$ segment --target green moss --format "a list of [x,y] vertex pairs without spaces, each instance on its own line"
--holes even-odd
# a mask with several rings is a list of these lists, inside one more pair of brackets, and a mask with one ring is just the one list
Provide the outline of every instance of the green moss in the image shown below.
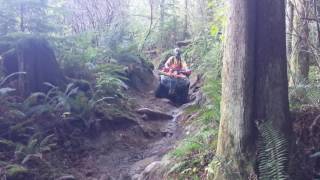
[[194,106],[190,106],[186,108],[184,112],[187,114],[195,113],[196,112],[200,110],[201,108],[201,106],[197,105],[192,105]]
[[96,106],[95,109],[96,113],[99,114],[100,118],[102,118],[106,120],[110,120],[110,121],[124,118],[129,119],[134,119],[134,114],[132,113],[133,111],[125,104],[121,102],[118,102],[110,104],[104,102]]
[[7,180],[20,180],[29,179],[31,180],[32,178],[32,174],[29,170],[22,166],[18,165],[14,164],[16,165],[10,165],[6,167],[6,174]]
[[317,66],[310,66],[309,73],[309,78],[310,82],[316,82],[320,80],[319,70]]
[[179,147],[172,152],[172,155],[177,158],[180,158],[185,156],[193,152],[194,151],[199,151],[202,146],[198,143],[189,141],[185,141],[187,142],[182,143]]
[[192,177],[192,179],[196,179],[200,177],[205,171],[209,164],[213,160],[215,149],[217,144],[218,130],[218,120],[216,115],[213,109],[213,106],[209,104],[198,106],[200,105],[192,106],[188,107],[185,111],[186,114],[196,114],[196,116],[189,120],[191,123],[190,127],[193,127],[188,137],[183,141],[169,154],[173,161],[176,165],[170,170],[172,176],[182,177],[183,178]]
[[28,171],[27,169],[22,166],[16,165],[10,165],[6,167],[7,171],[7,175],[10,176],[14,176],[21,173],[27,173]]

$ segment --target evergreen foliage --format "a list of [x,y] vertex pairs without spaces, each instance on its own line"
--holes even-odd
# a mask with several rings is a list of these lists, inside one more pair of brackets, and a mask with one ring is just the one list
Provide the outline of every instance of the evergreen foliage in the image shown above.
[[258,128],[260,133],[260,137],[258,141],[258,153],[259,175],[259,179],[264,180],[274,179],[275,180],[285,180],[289,179],[289,175],[287,173],[289,157],[288,152],[288,143],[286,139],[276,130],[275,130],[268,121],[261,124]]

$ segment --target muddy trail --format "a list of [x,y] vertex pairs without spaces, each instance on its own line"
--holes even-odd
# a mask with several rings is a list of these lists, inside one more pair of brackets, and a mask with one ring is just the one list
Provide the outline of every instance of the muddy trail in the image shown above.
[[183,108],[175,106],[165,99],[158,99],[154,97],[154,93],[152,90],[147,93],[143,93],[135,91],[130,93],[130,97],[134,97],[138,106],[136,110],[138,124],[134,125],[125,125],[114,130],[106,131],[102,132],[99,136],[91,139],[87,139],[85,143],[85,147],[81,147],[78,153],[64,155],[68,157],[60,158],[66,166],[64,170],[73,175],[80,180],[106,180],[113,179],[117,180],[132,179],[143,179],[142,173],[148,165],[160,160],[175,146],[176,142],[183,137],[183,131],[178,122],[179,116],[183,111]]

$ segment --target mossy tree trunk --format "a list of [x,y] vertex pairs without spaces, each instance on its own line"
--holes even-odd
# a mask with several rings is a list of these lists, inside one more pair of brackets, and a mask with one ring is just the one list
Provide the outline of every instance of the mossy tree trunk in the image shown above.
[[[250,156],[254,153],[252,148],[255,136],[253,131],[254,125],[252,119],[253,96],[254,66],[254,52],[255,40],[254,36],[255,30],[255,0],[243,0],[245,1],[230,0],[229,19],[226,35],[226,45],[224,54],[222,74],[222,91],[221,114],[217,151],[217,155],[221,160],[222,166],[219,168],[215,178],[218,180],[223,179],[246,179],[253,170]],[[228,162],[232,162],[231,166],[224,166]]]
[[235,0],[230,0],[228,13],[229,11],[228,25],[226,33],[226,44],[223,62],[221,116],[217,152],[217,156],[221,161],[221,166],[216,170],[215,179],[220,180],[232,180],[236,179],[241,180],[247,180],[250,176],[255,175],[257,130],[254,123],[266,121],[271,121],[273,128],[277,129],[281,132],[285,134],[289,133],[290,122],[288,120],[288,91],[285,30],[285,4],[284,0],[245,0],[241,1]]
[[292,77],[293,77],[293,73],[291,70],[291,63],[290,63],[293,57],[293,52],[292,54],[293,49],[292,45],[294,44],[292,43],[294,31],[293,29],[294,13],[294,5],[292,1],[293,0],[286,0],[286,25],[287,35],[286,33],[287,40],[287,44],[286,42],[287,48],[287,59],[289,71],[290,80],[289,81],[289,85],[292,86],[294,85]]

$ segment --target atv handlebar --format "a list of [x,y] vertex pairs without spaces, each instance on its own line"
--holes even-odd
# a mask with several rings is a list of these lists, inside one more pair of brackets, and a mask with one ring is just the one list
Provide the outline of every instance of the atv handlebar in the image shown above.
[[[166,68],[165,68],[159,72],[159,74],[172,77],[179,78],[189,77],[190,76],[192,71],[190,70],[181,70]],[[174,72],[177,72],[177,74],[172,73]]]
[[167,68],[163,68],[162,71],[168,73],[178,72],[176,73],[178,74],[182,74],[188,76],[190,76],[192,72],[191,70],[183,70],[179,69]]

